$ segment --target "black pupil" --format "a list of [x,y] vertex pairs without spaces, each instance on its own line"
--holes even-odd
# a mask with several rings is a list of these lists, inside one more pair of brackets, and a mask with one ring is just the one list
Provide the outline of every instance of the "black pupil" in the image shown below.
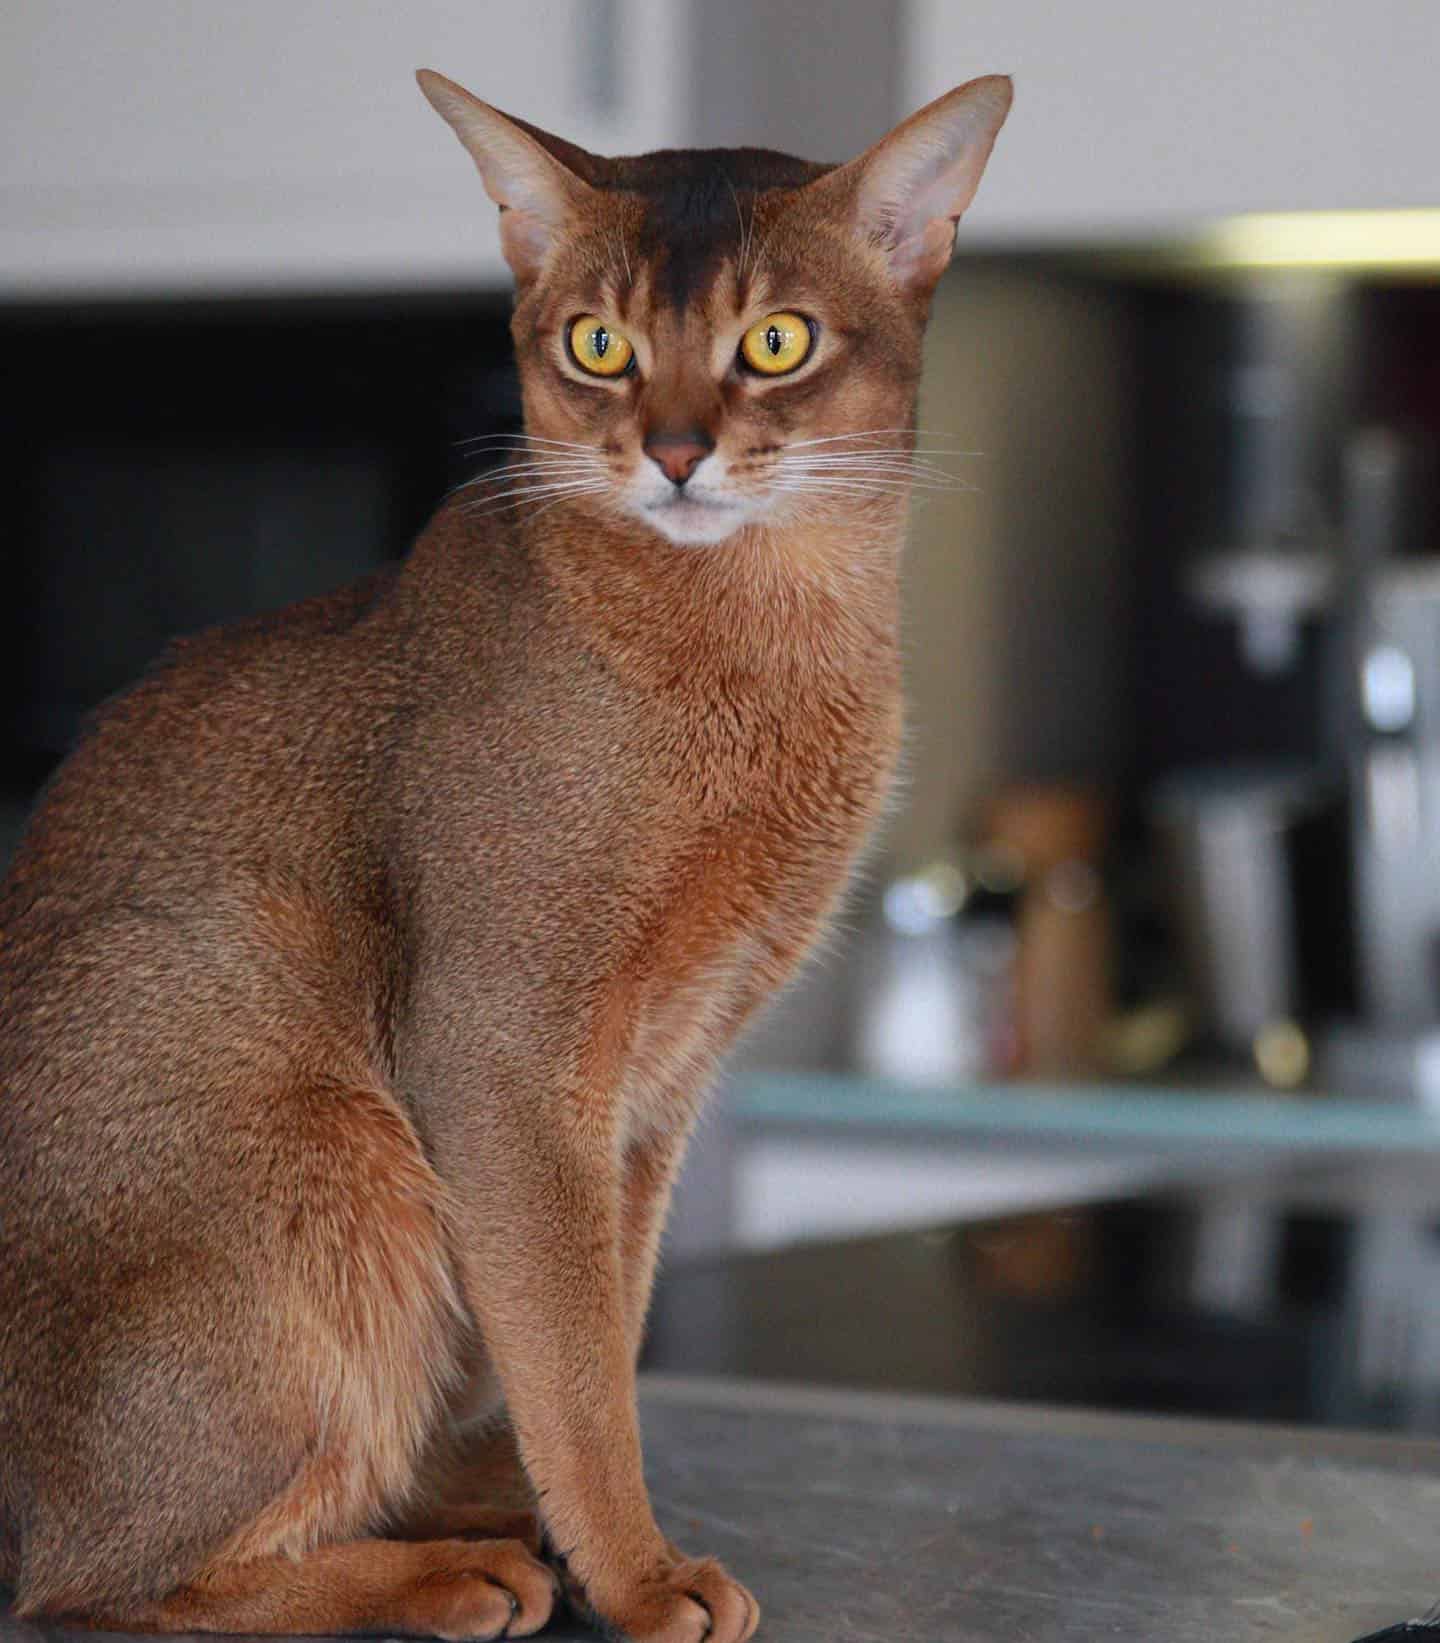
[[766,343],[772,355],[778,356],[784,346],[784,334],[778,326],[773,324],[767,328],[766,337]]
[[608,331],[602,327],[596,329],[592,335],[592,347],[596,358],[603,358],[608,350],[610,339]]

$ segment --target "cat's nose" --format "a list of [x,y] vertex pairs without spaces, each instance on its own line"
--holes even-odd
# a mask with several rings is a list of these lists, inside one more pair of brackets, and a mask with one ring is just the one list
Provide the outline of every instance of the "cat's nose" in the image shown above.
[[699,429],[680,432],[657,432],[646,438],[643,447],[645,452],[675,485],[683,487],[699,464],[714,448],[714,441]]

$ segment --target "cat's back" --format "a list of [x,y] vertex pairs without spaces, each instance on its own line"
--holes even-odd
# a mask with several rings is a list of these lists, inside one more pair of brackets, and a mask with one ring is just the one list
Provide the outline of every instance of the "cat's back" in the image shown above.
[[359,1023],[375,987],[376,874],[363,820],[364,803],[396,704],[404,644],[388,614],[398,578],[389,572],[320,599],[176,643],[133,687],[104,704],[42,795],[0,891],[0,1142],[12,1159],[55,1102],[138,1104],[148,1081],[184,1090],[188,1062],[232,1034],[256,1043],[285,1019],[290,1000],[309,996],[349,1033],[351,1062],[368,1052]]
[[89,904],[185,891],[198,871],[211,879],[229,865],[275,859],[305,848],[304,834],[320,824],[338,773],[357,770],[357,752],[393,707],[394,636],[377,616],[393,596],[395,573],[387,571],[329,595],[173,643],[140,680],[101,706],[42,794],[0,895],[0,932],[9,933],[33,902]]
[[103,705],[43,792],[0,889],[0,1092],[15,1070],[18,1040],[40,1019],[53,1047],[71,1010],[130,997],[148,969],[230,992],[292,990],[313,970],[334,999],[365,1010],[380,986],[395,867],[390,855],[395,788],[413,768],[417,727],[459,685],[483,700],[522,619],[527,580],[521,552],[501,533],[459,532],[443,510],[406,560],[334,593],[175,642],[139,681]]

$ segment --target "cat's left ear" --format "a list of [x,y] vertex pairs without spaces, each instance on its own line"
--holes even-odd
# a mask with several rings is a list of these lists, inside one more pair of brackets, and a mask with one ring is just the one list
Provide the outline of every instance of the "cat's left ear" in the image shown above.
[[433,71],[419,70],[416,78],[426,98],[449,124],[478,167],[488,195],[501,208],[501,247],[519,283],[533,279],[590,188],[547,144],[580,160],[590,160],[582,152],[545,135],[484,103],[456,83]]
[[826,177],[820,185],[852,186],[857,230],[883,249],[896,282],[917,294],[929,293],[950,260],[958,221],[971,202],[998,133],[1011,106],[1013,91],[1010,77],[996,75],[969,81],[918,111],[865,153]]

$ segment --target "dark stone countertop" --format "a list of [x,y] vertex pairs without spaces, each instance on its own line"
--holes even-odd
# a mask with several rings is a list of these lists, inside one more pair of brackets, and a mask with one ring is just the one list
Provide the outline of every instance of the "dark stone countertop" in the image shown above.
[[[688,1550],[717,1554],[756,1591],[766,1611],[757,1643],[1094,1643],[1105,1638],[1164,1643],[1343,1643],[1420,1613],[1440,1590],[1440,1442],[1164,1419],[727,1382],[649,1379],[643,1402],[652,1493],[663,1525]],[[60,1628],[29,1626],[0,1616],[0,1637],[11,1643],[66,1637]],[[543,1634],[560,1642],[593,1635],[562,1622]]]

